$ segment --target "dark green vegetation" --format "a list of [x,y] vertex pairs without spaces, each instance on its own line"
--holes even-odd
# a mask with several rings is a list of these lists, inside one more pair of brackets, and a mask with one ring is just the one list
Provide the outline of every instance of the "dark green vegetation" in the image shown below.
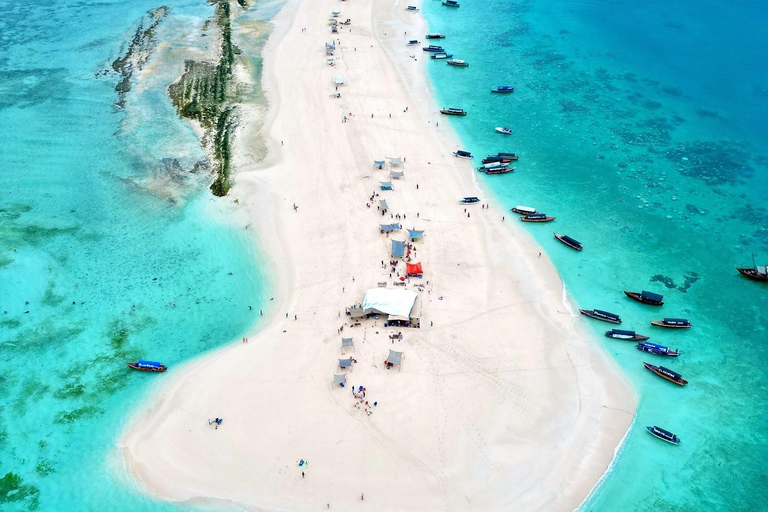
[[[219,61],[215,63],[186,60],[184,73],[176,82],[169,87],[169,94],[180,116],[199,122],[205,131],[205,136],[202,143],[210,148],[214,158],[213,167],[215,178],[210,188],[215,196],[225,196],[231,187],[231,153],[234,131],[237,125],[236,89],[234,81],[233,70],[239,50],[232,42],[231,15],[231,6],[229,0],[208,0],[217,7],[213,21],[220,32]],[[245,9],[247,3],[243,0],[239,0],[239,5]]]
[[38,488],[24,483],[22,478],[16,474],[10,472],[5,474],[0,480],[0,505],[5,504],[22,502],[27,510],[34,510],[38,508],[39,504],[39,496],[40,492]]
[[146,13],[140,23],[125,55],[116,59],[112,64],[112,69],[116,72],[121,74],[122,78],[115,88],[118,94],[116,105],[121,108],[125,105],[125,94],[131,90],[131,81],[134,70],[141,70],[148,60],[157,43],[156,38],[156,28],[163,20],[167,16],[169,8],[165,5],[151,10]]

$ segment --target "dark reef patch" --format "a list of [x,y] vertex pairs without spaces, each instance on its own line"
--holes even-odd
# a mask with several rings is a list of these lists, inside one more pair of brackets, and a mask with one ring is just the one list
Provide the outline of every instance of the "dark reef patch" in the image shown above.
[[710,185],[736,184],[742,179],[751,177],[754,173],[754,169],[750,164],[749,152],[745,146],[737,142],[693,141],[679,144],[663,153],[669,161],[676,163],[681,174],[700,180]]
[[655,275],[650,278],[650,282],[658,282],[663,284],[666,288],[679,290],[682,293],[686,293],[691,286],[701,278],[696,272],[689,271],[684,274],[683,282],[680,286],[676,285],[675,281],[670,277],[659,274]]

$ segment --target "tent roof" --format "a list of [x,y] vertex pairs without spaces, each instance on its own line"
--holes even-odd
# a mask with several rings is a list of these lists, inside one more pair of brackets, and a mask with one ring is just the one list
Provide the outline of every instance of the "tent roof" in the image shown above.
[[342,338],[342,346],[352,346],[353,344],[353,338],[351,337],[349,338]]
[[423,236],[424,230],[418,230],[408,229],[408,234],[409,238],[413,238],[417,239],[419,238],[423,238]]
[[343,75],[339,75],[339,76],[334,77],[334,82],[339,85],[344,84],[345,82]]
[[404,176],[404,172],[402,171],[396,171],[392,170],[391,172],[390,170],[391,177],[397,179]]
[[395,321],[403,321],[407,322],[410,321],[410,318],[408,317],[393,315],[389,315],[388,318],[388,320]]
[[392,185],[391,181],[386,181],[384,182],[380,182],[380,186],[381,190],[392,190]]
[[347,378],[345,374],[334,374],[333,379],[333,383],[335,384],[339,384],[346,383]]
[[377,166],[382,166],[386,164],[385,160],[374,160],[374,165]]
[[416,274],[421,275],[419,274],[423,274],[423,271],[421,263],[414,263],[416,264],[407,263],[406,266],[406,271],[408,275]]
[[405,251],[405,242],[397,240],[392,240],[391,248],[391,252],[392,256],[399,257],[404,257]]
[[409,317],[417,297],[417,293],[411,290],[390,288],[376,288],[367,290],[363,302],[363,307],[366,313],[377,313]]
[[402,227],[397,223],[393,223],[395,224],[381,224],[380,227],[381,230],[387,232],[396,231],[394,230],[398,230]]
[[398,165],[402,163],[402,158],[400,157],[395,157],[393,158],[389,158],[390,162],[390,164],[394,165]]
[[379,201],[379,202],[381,209],[386,210],[388,210],[389,209],[387,203],[388,202],[384,199],[383,199]]
[[339,367],[344,368],[350,367],[352,366],[352,362],[351,358],[348,358],[344,359],[339,359]]
[[401,364],[403,353],[404,352],[398,352],[390,349],[386,362],[392,364]]

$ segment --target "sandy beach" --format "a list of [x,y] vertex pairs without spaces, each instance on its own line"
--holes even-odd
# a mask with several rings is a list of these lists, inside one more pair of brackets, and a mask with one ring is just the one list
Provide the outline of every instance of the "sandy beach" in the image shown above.
[[[457,203],[464,196],[482,195],[473,181],[473,164],[453,157],[457,139],[432,98],[424,73],[425,56],[420,47],[406,46],[407,39],[426,41],[424,20],[395,1],[290,0],[278,16],[264,56],[264,86],[271,104],[265,131],[272,149],[267,163],[256,163],[248,144],[261,134],[250,132],[246,118],[236,144],[238,172],[230,196],[249,211],[250,221],[274,273],[274,302],[254,306],[272,317],[268,325],[248,338],[168,372],[129,425],[120,443],[128,469],[149,493],[170,501],[230,503],[245,510],[347,510],[363,506],[377,510],[517,510],[568,511],[577,508],[606,470],[634,416],[635,398],[625,378],[568,310],[561,280],[553,266],[507,211]],[[362,302],[365,292],[383,282],[393,289],[398,276],[388,265],[391,238],[404,240],[404,230],[386,237],[378,224],[390,222],[426,231],[411,259],[424,265],[423,279],[410,279],[404,289],[418,291],[413,316],[420,318],[421,328],[384,328],[382,316],[352,327],[344,308]],[[345,352],[358,361],[347,373],[347,388],[331,385],[341,354],[341,336],[354,337],[354,350]],[[375,169],[373,159],[404,157],[403,179],[393,181],[394,191],[381,191],[378,182],[389,180],[389,167]],[[332,10],[353,22],[332,35],[327,22]],[[383,363],[391,349],[404,352],[403,365],[388,370]],[[352,395],[351,386],[365,386],[371,414]],[[325,44],[339,38],[332,67],[326,61]],[[386,199],[390,210],[384,217],[377,208],[379,199]],[[207,422],[216,416],[225,420],[217,430]],[[334,76],[345,77],[335,99]],[[403,340],[391,341],[390,334],[403,333]]]

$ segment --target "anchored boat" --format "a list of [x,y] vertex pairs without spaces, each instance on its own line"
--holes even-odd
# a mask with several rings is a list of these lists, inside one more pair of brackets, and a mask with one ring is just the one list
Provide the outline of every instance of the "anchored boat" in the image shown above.
[[613,329],[605,332],[605,336],[613,339],[617,339],[631,341],[646,341],[650,337],[638,334],[634,331],[630,330],[625,330]]
[[494,89],[490,89],[492,93],[510,93],[514,92],[514,88],[511,86],[499,86]]
[[651,363],[644,362],[644,367],[655,374],[664,379],[674,383],[678,385],[683,386],[687,385],[688,381],[683,378],[680,374],[662,366],[658,366],[650,364]]
[[650,434],[669,443],[676,445],[680,445],[681,441],[678,436],[666,430],[656,426],[651,427],[650,426],[646,427],[646,428]]
[[754,253],[752,257],[753,266],[751,268],[747,267],[737,267],[738,272],[748,278],[752,280],[759,281],[768,282],[768,266],[755,266]]
[[447,60],[447,64],[452,66],[461,67],[468,67],[469,65],[466,61],[457,59]]
[[435,45],[430,45],[426,47],[422,47],[423,51],[427,52],[440,53],[445,53],[445,49],[441,46]]
[[452,58],[454,54],[450,54],[443,52],[441,53],[436,53],[432,54],[430,58],[433,59],[439,60]]
[[466,116],[467,112],[463,109],[459,108],[444,108],[440,110],[440,112],[445,115],[460,116]]
[[592,310],[580,309],[580,313],[594,319],[616,324],[621,324],[620,316],[606,311],[595,309]]
[[555,217],[548,216],[544,213],[537,213],[539,212],[531,214],[525,215],[520,218],[521,221],[526,222],[550,222],[555,220]]
[[637,349],[651,354],[670,357],[679,357],[680,353],[679,350],[670,350],[668,347],[648,342],[638,343],[636,346]]
[[679,329],[684,328],[691,328],[692,324],[686,319],[674,318],[665,318],[661,320],[651,321],[651,325],[668,328],[675,328]]
[[128,367],[135,370],[149,372],[164,372],[168,369],[166,366],[158,362],[142,360],[135,362],[127,363]]
[[624,293],[630,298],[639,302],[650,305],[658,306],[662,306],[664,303],[662,295],[647,291],[643,290],[641,293],[628,291],[625,290]]
[[479,203],[480,201],[479,197],[470,196],[469,197],[465,197],[458,202],[461,204],[470,204]]
[[442,5],[450,7],[460,7],[460,5],[457,1],[453,0],[442,0]]
[[470,152],[462,150],[457,150],[457,151],[453,153],[455,157],[469,159],[473,158],[472,154]]
[[519,214],[525,215],[529,215],[537,212],[535,208],[531,207],[523,206],[519,205],[512,208],[511,209],[512,212]]
[[446,37],[444,34],[438,33],[429,33],[431,34],[427,34],[426,37],[428,39],[442,39]]
[[508,135],[512,134],[512,129],[508,127],[495,127],[495,131],[502,134]]
[[576,240],[566,235],[562,235],[555,233],[554,237],[566,245],[576,250],[581,251],[583,248],[582,244]]

